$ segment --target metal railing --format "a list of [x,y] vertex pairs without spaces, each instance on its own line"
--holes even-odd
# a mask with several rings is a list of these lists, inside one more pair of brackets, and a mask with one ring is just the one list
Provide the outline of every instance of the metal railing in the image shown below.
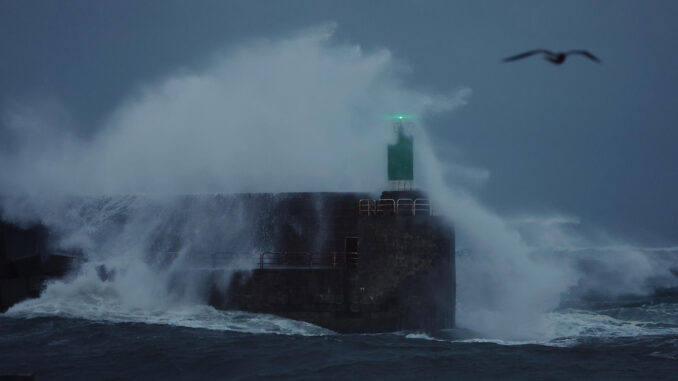
[[412,214],[416,216],[418,211],[420,214],[424,214],[433,215],[433,210],[429,199],[421,198],[419,198],[414,200]]
[[398,199],[396,205],[397,214],[400,215],[408,215],[413,214],[414,208],[414,202],[412,199],[408,198],[401,198],[403,199]]
[[260,269],[284,269],[307,268],[336,268],[357,267],[359,258],[357,252],[320,252],[316,253],[306,252],[275,252],[267,251],[260,254],[259,265]]
[[374,215],[376,212],[376,201],[372,199],[360,199],[359,202],[359,215],[364,215],[362,214],[370,215]]
[[434,215],[432,207],[429,199],[423,198],[412,199],[410,198],[402,198],[400,199],[380,199],[376,200],[370,199],[360,199],[358,205],[358,211],[359,215],[414,215]]
[[376,201],[376,213],[379,214],[396,214],[397,212],[397,204],[395,199],[380,199]]

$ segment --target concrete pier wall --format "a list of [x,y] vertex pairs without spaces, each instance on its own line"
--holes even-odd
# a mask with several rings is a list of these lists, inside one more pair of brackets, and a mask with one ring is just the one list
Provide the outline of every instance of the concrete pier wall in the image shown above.
[[[327,209],[321,208],[316,217],[316,224],[327,227],[326,238],[322,247],[329,251],[346,251],[346,237],[358,238],[357,263],[353,266],[294,268],[264,268],[234,274],[227,292],[212,292],[210,302],[217,307],[276,314],[312,323],[341,332],[382,332],[413,329],[435,330],[454,327],[455,309],[454,231],[441,217],[422,214],[416,216],[387,214],[379,215],[358,215],[358,196],[322,200]],[[280,241],[278,251],[291,251],[311,247],[313,238],[297,235],[292,247],[286,246],[284,240]]]
[[[378,197],[357,193],[287,193],[281,194],[192,195],[178,197],[163,213],[164,219],[147,239],[148,248],[144,251],[149,260],[158,263],[158,255],[173,261],[179,249],[189,247],[182,262],[187,268],[175,270],[173,285],[181,285],[182,271],[203,272],[209,303],[218,308],[275,314],[309,322],[341,332],[378,332],[415,329],[433,330],[453,327],[455,315],[454,231],[443,218],[424,213],[359,213],[359,200]],[[0,245],[0,309],[4,310],[20,300],[38,296],[46,279],[63,276],[78,260],[49,251],[50,232],[39,226],[23,229],[8,223],[0,223],[2,235]],[[298,260],[276,267],[258,266],[259,254],[264,251],[302,253]],[[105,231],[124,231],[116,225],[123,225],[147,203],[130,202],[128,209],[117,209]],[[417,192],[386,192],[380,197],[392,199],[422,197]],[[106,206],[108,201],[94,202],[89,199],[87,207]],[[242,263],[250,263],[250,270],[233,272],[233,268],[243,268]]]

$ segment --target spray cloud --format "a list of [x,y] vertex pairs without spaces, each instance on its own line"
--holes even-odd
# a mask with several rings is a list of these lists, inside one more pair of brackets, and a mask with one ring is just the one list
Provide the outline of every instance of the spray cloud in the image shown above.
[[[49,287],[42,298],[73,300],[79,294],[116,295],[116,308],[159,308],[155,303],[166,298],[164,286],[172,279],[171,269],[181,266],[182,258],[149,258],[147,251],[157,240],[159,230],[181,237],[180,251],[196,246],[196,232],[212,229],[212,238],[228,230],[233,241],[246,240],[248,222],[236,205],[222,216],[204,217],[214,210],[208,200],[190,206],[201,213],[177,212],[177,194],[307,191],[381,191],[385,184],[385,148],[392,138],[391,124],[378,115],[403,111],[420,115],[450,109],[464,103],[468,89],[449,96],[431,95],[409,89],[397,78],[403,69],[386,50],[363,52],[358,46],[332,44],[332,25],[304,31],[285,39],[255,42],[217,57],[203,70],[175,75],[139,90],[118,108],[94,135],[83,140],[39,110],[27,108],[10,112],[5,120],[15,145],[0,152],[3,218],[18,222],[39,220],[60,233],[62,247],[82,247],[89,258],[117,269],[121,277],[102,288],[91,268],[69,283],[59,282]],[[418,181],[455,225],[458,237],[474,254],[458,259],[459,324],[499,337],[523,337],[531,335],[537,318],[558,305],[561,295],[583,278],[574,261],[548,255],[536,255],[526,234],[479,203],[463,187],[445,184],[442,165],[436,158],[425,130],[415,129]],[[553,225],[539,237],[554,237],[560,244],[578,239]],[[635,287],[657,270],[648,264],[629,287]],[[456,165],[452,170],[463,178],[479,172]],[[73,202],[73,196],[95,196],[87,202]],[[635,255],[628,263],[636,265],[644,259]],[[123,194],[144,194],[140,197],[120,198]],[[488,173],[481,171],[477,178],[484,181]],[[123,223],[110,223],[121,214]],[[146,290],[141,296],[129,287]],[[232,268],[247,265],[233,262]]]

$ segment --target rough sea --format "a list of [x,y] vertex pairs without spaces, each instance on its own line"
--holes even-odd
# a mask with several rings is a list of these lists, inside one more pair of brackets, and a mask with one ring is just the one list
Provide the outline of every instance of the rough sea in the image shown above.
[[[376,334],[340,334],[316,326],[271,315],[217,310],[203,303],[200,271],[185,271],[199,268],[200,257],[146,255],[151,247],[162,253],[177,236],[185,247],[194,247],[199,242],[220,243],[225,247],[252,246],[243,231],[262,224],[239,217],[240,208],[228,203],[229,198],[211,197],[161,203],[135,197],[77,200],[65,212],[50,203],[40,219],[61,233],[62,242],[83,247],[88,259],[77,272],[48,284],[39,298],[18,303],[0,315],[0,375],[35,374],[35,380],[249,380],[257,379],[332,380],[678,380],[678,289],[674,288],[673,251],[648,252],[604,251],[535,256],[516,250],[505,253],[504,237],[515,237],[514,230],[485,229],[479,239],[483,243],[492,235],[499,243],[473,255],[457,250],[457,329],[434,332],[395,332]],[[660,293],[633,293],[633,286],[663,275],[668,277]],[[229,256],[223,266],[235,270],[253,266],[249,257]],[[577,288],[564,299],[559,297],[575,283],[559,282],[559,275],[576,272]],[[116,271],[114,277],[103,280],[97,270],[101,264]],[[587,296],[586,290],[605,291],[618,290],[615,297]],[[489,228],[495,219],[479,218]]]
[[578,306],[557,310],[544,317],[550,325],[552,336],[530,341],[507,341],[488,339],[462,328],[439,332],[398,332],[378,334],[339,334],[308,324],[269,315],[230,311],[219,311],[207,306],[176,307],[171,310],[154,310],[118,308],[105,300],[81,298],[76,302],[53,301],[43,298],[22,302],[0,316],[0,375],[17,374],[34,374],[36,380],[183,380],[326,379],[423,380],[427,379],[464,380],[678,380],[678,296],[670,294],[662,296],[582,303]]

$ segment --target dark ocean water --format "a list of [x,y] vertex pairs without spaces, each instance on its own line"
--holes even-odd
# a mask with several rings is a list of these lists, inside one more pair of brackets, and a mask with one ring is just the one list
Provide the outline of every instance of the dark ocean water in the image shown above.
[[586,310],[565,310],[554,315],[561,325],[569,326],[576,335],[531,342],[509,342],[479,339],[456,340],[449,332],[427,334],[412,332],[365,335],[336,334],[308,325],[266,315],[216,312],[165,316],[158,312],[143,315],[146,322],[125,322],[127,314],[93,315],[93,319],[69,317],[70,312],[43,309],[38,312],[36,305],[11,310],[0,317],[0,374],[34,373],[37,380],[162,380],[338,379],[414,380],[419,379],[476,380],[626,380],[678,380],[678,304],[608,305]]
[[[456,271],[464,276],[466,290],[480,285],[494,300],[491,323],[474,314],[469,302],[477,300],[467,296],[457,298],[459,323],[496,336],[461,330],[442,332],[402,332],[368,335],[342,335],[308,324],[269,315],[217,310],[205,305],[199,286],[203,280],[200,258],[172,255],[144,256],[146,247],[179,241],[178,247],[192,248],[196,242],[221,242],[221,247],[252,246],[241,232],[260,225],[257,219],[234,230],[234,221],[242,221],[238,209],[222,199],[209,196],[199,203],[163,202],[134,197],[78,199],[48,208],[47,224],[65,232],[64,242],[83,242],[88,248],[88,261],[66,278],[49,282],[39,298],[19,303],[0,316],[0,374],[34,374],[37,380],[248,380],[252,379],[501,380],[665,380],[678,379],[678,292],[668,292],[659,296],[580,302],[586,293],[567,294],[567,308],[545,313],[530,310],[530,300],[522,294],[553,286],[538,264],[515,274],[518,265],[538,263],[523,257],[504,269],[504,256],[476,258],[458,251]],[[585,291],[601,285],[620,293],[628,274],[640,265],[641,269],[628,283],[656,275],[657,267],[669,273],[675,257],[650,257],[651,253],[601,252],[568,252],[559,258],[586,263],[585,267],[564,263],[581,273]],[[252,265],[247,251],[245,257],[229,256],[221,266],[229,270]],[[540,276],[521,282],[508,293],[500,292],[509,285],[502,280],[536,274]],[[542,299],[560,298],[564,286],[536,293]],[[496,279],[473,279],[469,274],[484,274],[490,268]],[[114,277],[100,275],[100,264],[116,270]],[[505,316],[519,308],[523,313]]]

